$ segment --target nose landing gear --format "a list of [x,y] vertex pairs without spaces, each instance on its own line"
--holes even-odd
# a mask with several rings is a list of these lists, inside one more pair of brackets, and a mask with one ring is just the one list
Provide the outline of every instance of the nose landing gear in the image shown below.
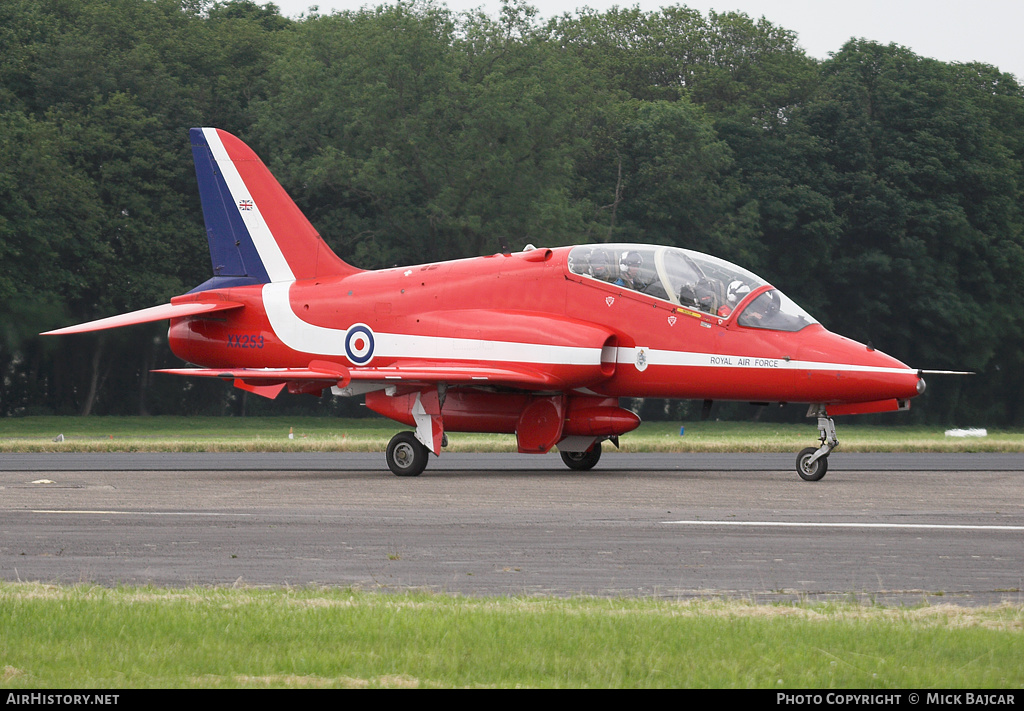
[[798,474],[804,481],[818,481],[824,477],[828,468],[828,456],[839,443],[836,434],[834,422],[827,414],[825,406],[820,404],[810,406],[808,417],[817,417],[820,437],[820,447],[809,447],[801,450],[797,457],[796,468]]

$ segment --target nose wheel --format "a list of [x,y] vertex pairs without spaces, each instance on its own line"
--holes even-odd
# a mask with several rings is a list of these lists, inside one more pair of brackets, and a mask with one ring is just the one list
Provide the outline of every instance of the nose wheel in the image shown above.
[[802,479],[806,481],[817,481],[824,477],[827,471],[828,465],[827,455],[814,460],[813,455],[819,450],[814,447],[809,447],[802,450],[798,455],[796,462],[796,468],[797,472]]
[[806,481],[818,481],[824,477],[828,468],[828,457],[832,450],[839,444],[836,434],[834,422],[827,414],[824,405],[811,406],[808,416],[817,416],[820,439],[820,446],[805,448],[799,452],[796,462],[796,471],[801,478]]

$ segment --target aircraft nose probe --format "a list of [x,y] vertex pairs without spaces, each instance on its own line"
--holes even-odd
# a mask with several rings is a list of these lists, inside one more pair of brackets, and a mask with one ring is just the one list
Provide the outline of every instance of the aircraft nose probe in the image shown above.
[[919,395],[924,393],[926,389],[926,383],[923,376],[927,374],[930,375],[976,375],[974,371],[937,370],[923,369],[919,369],[917,373],[919,380],[917,387],[917,390]]

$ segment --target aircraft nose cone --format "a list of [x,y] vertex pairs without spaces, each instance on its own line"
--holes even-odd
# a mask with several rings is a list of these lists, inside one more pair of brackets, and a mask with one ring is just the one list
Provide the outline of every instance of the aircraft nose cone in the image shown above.
[[911,398],[923,392],[924,382],[919,373],[897,359],[866,345],[822,329],[818,333],[808,335],[798,352],[798,357],[806,370],[808,384],[816,384],[820,402],[862,402],[897,399],[902,400]]

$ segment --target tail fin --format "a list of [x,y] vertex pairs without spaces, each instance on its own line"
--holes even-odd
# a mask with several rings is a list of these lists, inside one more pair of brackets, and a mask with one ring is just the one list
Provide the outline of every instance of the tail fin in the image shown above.
[[213,128],[192,128],[190,135],[212,263],[214,277],[192,291],[196,292],[221,287],[346,275],[360,271],[337,258],[257,155],[238,138],[222,130]]

